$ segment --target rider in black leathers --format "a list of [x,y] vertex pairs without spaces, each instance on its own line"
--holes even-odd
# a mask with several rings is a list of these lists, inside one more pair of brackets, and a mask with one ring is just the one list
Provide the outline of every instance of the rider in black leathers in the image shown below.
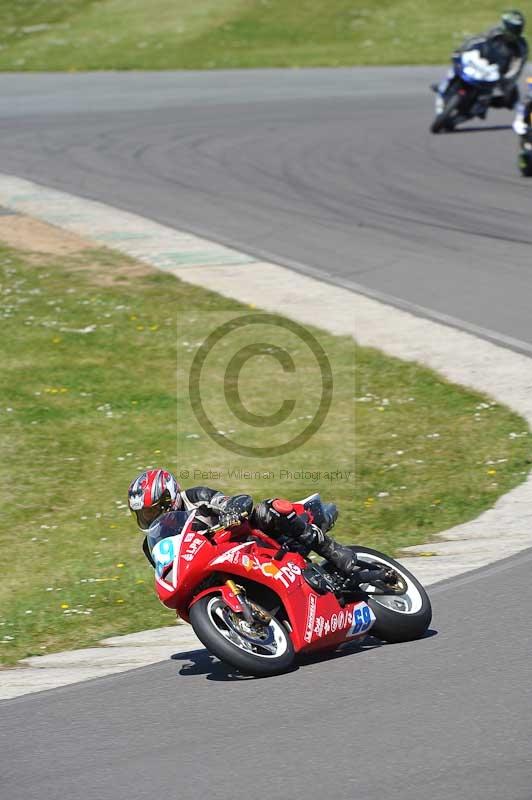
[[[190,511],[197,509],[192,528],[200,530],[218,523],[226,525],[238,519],[244,512],[252,526],[277,539],[296,542],[296,546],[307,552],[313,550],[326,559],[347,576],[354,575],[358,570],[356,558],[351,549],[340,544],[326,534],[336,522],[338,514],[335,504],[323,503],[317,494],[311,497],[308,503],[302,501],[310,513],[297,514],[290,502],[279,498],[267,499],[254,506],[252,498],[248,495],[229,496],[205,486],[200,486],[181,491],[173,474],[160,470],[139,475],[131,484],[128,495],[129,508],[136,514],[139,525],[146,534],[143,543],[143,550],[148,560],[154,566],[149,544],[149,526],[163,522],[168,516],[168,524],[172,524],[171,512],[178,510]],[[155,510],[149,522],[143,523],[143,514],[151,509]],[[168,535],[180,533],[169,530]]]
[[[481,56],[489,62],[498,64],[501,75],[498,87],[500,91],[491,98],[490,106],[500,108],[505,107],[511,109],[515,107],[519,101],[518,80],[527,61],[529,48],[526,38],[522,35],[525,24],[525,18],[520,11],[514,10],[503,13],[500,24],[487,32],[467,39],[458,50],[453,53],[453,58],[472,50],[478,50]],[[451,70],[445,82],[434,87],[443,95],[450,81],[454,75],[454,70]]]

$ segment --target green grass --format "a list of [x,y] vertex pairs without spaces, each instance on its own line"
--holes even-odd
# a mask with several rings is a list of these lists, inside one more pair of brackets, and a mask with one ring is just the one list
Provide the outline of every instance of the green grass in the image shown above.
[[[450,51],[467,35],[484,30],[497,22],[503,6],[493,0],[457,4],[448,0],[381,0],[377,3],[359,0],[240,0],[104,0],[0,0],[0,70],[190,69],[444,63],[448,60]],[[532,12],[532,4],[528,0],[519,6],[528,17]]]
[[[529,466],[530,447],[525,423],[520,417],[474,393],[450,385],[430,371],[354,345],[352,340],[314,331],[333,367],[334,387],[331,411],[322,428],[302,447],[282,457],[244,458],[215,445],[199,427],[187,398],[189,365],[205,335],[223,322],[251,309],[146,269],[130,277],[135,265],[110,251],[86,251],[68,258],[30,255],[0,247],[3,381],[0,390],[0,481],[2,574],[0,584],[0,659],[8,665],[21,657],[90,644],[102,637],[171,623],[173,615],[159,605],[153,592],[151,570],[140,551],[141,539],[126,508],[126,490],[131,478],[148,465],[162,465],[189,476],[184,485],[206,483],[232,492],[248,491],[257,499],[281,493],[297,499],[317,489],[340,505],[339,537],[392,552],[405,545],[426,541],[432,533],[475,516],[524,478]],[[318,374],[306,346],[283,329],[261,326],[228,335],[206,364],[202,387],[205,407],[227,434],[247,443],[264,444],[265,432],[238,421],[228,412],[219,381],[231,356],[252,340],[288,348],[298,366],[296,376],[285,375],[271,355],[256,356],[242,370],[240,387],[247,409],[257,414],[270,413],[287,396],[297,401],[293,415],[266,438],[277,443],[306,423],[316,404]],[[239,469],[265,474],[234,477]],[[280,469],[306,474],[286,477]],[[333,473],[313,478],[316,471]]]

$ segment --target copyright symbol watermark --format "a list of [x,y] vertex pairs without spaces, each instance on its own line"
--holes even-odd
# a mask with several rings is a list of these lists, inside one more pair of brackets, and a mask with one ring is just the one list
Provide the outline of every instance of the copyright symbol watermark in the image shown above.
[[[272,457],[286,454],[300,447],[312,437],[324,423],[331,405],[333,392],[333,375],[330,362],[323,347],[309,330],[292,320],[265,313],[253,313],[232,318],[216,327],[199,346],[193,358],[189,374],[189,395],[192,409],[201,427],[210,438],[223,448],[239,455],[255,457]],[[218,409],[222,398],[239,430],[222,431],[214,413]],[[314,403],[312,412],[297,417],[298,392]],[[263,384],[249,378],[249,372],[258,361],[262,366]],[[208,358],[216,363],[215,376],[205,376]],[[268,399],[268,409],[254,410],[252,401]],[[236,340],[222,352],[224,344],[233,334]],[[253,434],[253,443],[245,442],[246,434]],[[298,371],[304,373],[305,380],[298,380]],[[294,385],[288,390],[287,380]],[[225,368],[219,368],[222,360]],[[208,393],[210,404],[206,402]]]

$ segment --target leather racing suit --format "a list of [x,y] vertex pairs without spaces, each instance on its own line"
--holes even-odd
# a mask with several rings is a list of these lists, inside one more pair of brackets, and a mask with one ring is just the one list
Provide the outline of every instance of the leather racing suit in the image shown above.
[[[198,486],[180,492],[180,508],[186,511],[198,510],[193,522],[193,529],[200,531],[218,523],[225,524],[237,515],[246,512],[251,526],[257,528],[273,538],[288,541],[292,540],[306,552],[313,550],[326,559],[346,575],[350,575],[357,571],[356,558],[350,549],[340,544],[326,534],[336,521],[338,514],[335,504],[323,503],[318,495],[313,495],[302,502],[306,512],[298,514],[289,501],[277,499],[264,500],[254,507],[252,497],[246,494],[230,496],[205,486]],[[151,565],[155,566],[150,549],[149,530],[143,541],[143,551]],[[166,517],[170,527],[174,516],[170,512],[158,518],[158,524],[164,526]],[[167,535],[175,535],[180,532],[169,528]]]
[[[458,58],[462,53],[474,50],[478,50],[481,56],[489,62],[498,64],[501,76],[498,86],[499,92],[494,94],[490,101],[491,107],[505,108],[513,109],[519,101],[518,80],[527,61],[529,49],[525,36],[509,36],[502,26],[497,26],[486,33],[469,38],[453,54],[452,59]],[[447,89],[454,75],[454,69],[451,69],[446,78],[438,87],[438,91],[443,95]]]

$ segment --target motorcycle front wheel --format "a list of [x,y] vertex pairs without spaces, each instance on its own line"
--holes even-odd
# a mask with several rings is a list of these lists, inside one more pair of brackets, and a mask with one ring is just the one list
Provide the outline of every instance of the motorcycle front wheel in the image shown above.
[[189,612],[190,621],[197,636],[207,649],[220,660],[229,664],[245,674],[260,677],[272,675],[287,671],[292,666],[295,656],[294,649],[288,631],[282,623],[255,604],[251,604],[257,611],[253,623],[249,623],[244,616],[233,611],[224,601],[220,595],[206,595],[192,605]]
[[431,132],[436,134],[444,130],[450,131],[454,129],[455,120],[459,113],[460,95],[454,94],[446,104],[444,110],[436,116],[432,123],[430,128]]
[[354,546],[350,548],[356,553],[357,561],[380,568],[388,566],[398,575],[397,587],[388,594],[368,584],[359,587],[368,594],[368,603],[377,620],[370,633],[387,642],[396,643],[418,639],[424,635],[430,624],[432,617],[431,603],[426,591],[421,584],[403,565],[386,555],[370,548]]

